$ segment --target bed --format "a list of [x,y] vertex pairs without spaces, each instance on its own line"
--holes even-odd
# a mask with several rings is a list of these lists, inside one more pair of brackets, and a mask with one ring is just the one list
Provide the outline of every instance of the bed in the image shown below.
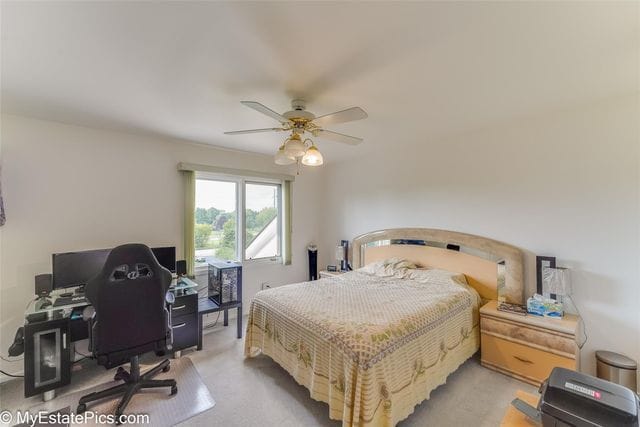
[[410,415],[423,400],[479,348],[478,310],[483,301],[501,296],[516,303],[522,292],[522,255],[516,248],[502,243],[466,234],[426,229],[393,229],[364,234],[353,241],[351,258],[355,271],[335,277],[283,286],[258,293],[251,303],[245,341],[245,357],[252,357],[261,353],[270,357],[310,391],[311,398],[328,403],[330,419],[341,420],[344,426],[391,426]]

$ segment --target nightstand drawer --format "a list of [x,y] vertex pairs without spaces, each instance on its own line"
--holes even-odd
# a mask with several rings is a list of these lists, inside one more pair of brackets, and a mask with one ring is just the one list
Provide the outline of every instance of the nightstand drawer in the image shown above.
[[526,345],[530,345],[541,348],[543,350],[547,349],[561,356],[572,358],[576,354],[577,346],[573,337],[566,336],[558,333],[554,333],[547,330],[542,330],[526,325],[511,322],[504,319],[495,319],[484,315],[481,319],[481,332],[520,343]]
[[517,376],[526,381],[533,384],[538,385],[548,377],[553,367],[562,367],[575,370],[576,366],[575,360],[570,358],[561,356],[514,342],[483,333],[481,335],[482,360],[482,364],[500,371]]

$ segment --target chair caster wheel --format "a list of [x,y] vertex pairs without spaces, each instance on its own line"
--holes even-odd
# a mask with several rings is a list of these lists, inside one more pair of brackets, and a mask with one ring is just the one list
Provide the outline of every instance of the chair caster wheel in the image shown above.
[[119,367],[116,372],[114,376],[114,381],[125,380],[126,375],[126,371],[121,367]]
[[81,414],[85,412],[87,408],[86,409],[86,404],[79,404],[77,407],[76,412],[77,414]]
[[177,386],[172,386],[171,389],[171,393],[169,394],[173,395],[177,394],[178,390]]
[[169,364],[163,368],[162,371],[164,373],[169,372],[170,370],[170,364]]

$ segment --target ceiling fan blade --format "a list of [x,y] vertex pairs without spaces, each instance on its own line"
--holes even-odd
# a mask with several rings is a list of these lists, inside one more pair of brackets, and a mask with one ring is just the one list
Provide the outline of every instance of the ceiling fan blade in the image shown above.
[[364,141],[362,138],[355,137],[336,132],[320,129],[315,132],[315,136],[325,139],[333,141],[347,144],[352,145],[357,145]]
[[242,104],[257,111],[270,117],[284,124],[289,122],[289,120],[280,114],[261,104],[257,102],[251,101],[241,101]]
[[233,135],[250,134],[254,133],[271,132],[276,132],[283,131],[286,129],[280,128],[263,128],[261,129],[254,129],[248,130],[232,131],[224,132],[224,134],[229,135]]
[[360,107],[353,107],[344,110],[324,115],[317,118],[313,120],[313,123],[320,127],[339,123],[343,123],[367,118],[368,114]]

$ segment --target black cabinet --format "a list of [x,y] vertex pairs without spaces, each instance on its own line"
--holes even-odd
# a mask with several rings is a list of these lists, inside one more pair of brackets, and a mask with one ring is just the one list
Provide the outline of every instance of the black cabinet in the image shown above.
[[24,381],[25,398],[63,386],[70,383],[70,340],[69,321],[66,317],[61,319],[25,324]]
[[177,351],[198,345],[198,295],[196,291],[185,294],[177,295],[174,303],[171,308],[172,312],[172,319],[171,319],[173,335],[173,351]]

